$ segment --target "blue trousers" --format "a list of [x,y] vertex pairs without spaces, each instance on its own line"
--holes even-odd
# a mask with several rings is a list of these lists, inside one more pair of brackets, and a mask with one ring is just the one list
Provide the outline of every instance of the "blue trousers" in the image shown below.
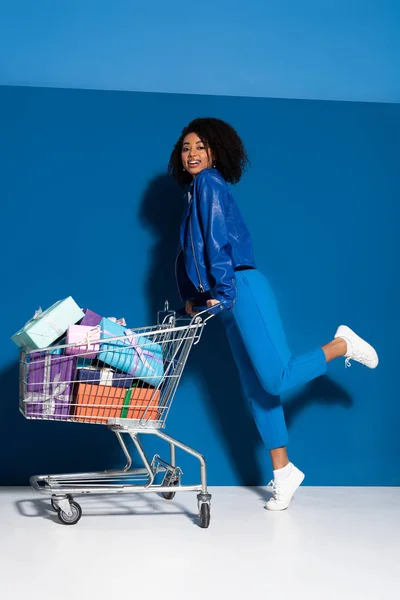
[[304,384],[325,373],[327,369],[325,355],[321,347],[295,357],[290,352],[273,291],[267,279],[257,269],[236,272],[236,284],[237,290],[236,301],[232,310],[225,310],[220,313],[224,323],[229,343],[238,369],[243,391],[249,403],[255,422],[266,447],[270,450],[286,445],[288,437],[282,405],[279,396],[297,386]]

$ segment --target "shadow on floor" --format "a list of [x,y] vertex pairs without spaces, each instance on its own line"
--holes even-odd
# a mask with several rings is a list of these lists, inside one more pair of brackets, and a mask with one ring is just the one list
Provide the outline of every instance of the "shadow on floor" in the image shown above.
[[0,372],[0,388],[2,392],[2,400],[0,404],[0,455],[2,459],[0,467],[0,480],[2,485],[28,485],[30,476],[37,474],[37,466],[40,465],[40,473],[81,472],[102,470],[124,464],[124,457],[113,435],[105,427],[88,424],[25,419],[18,409],[19,403],[19,366],[16,361]]
[[[175,499],[171,505],[166,509],[168,501],[160,497],[151,497],[149,493],[136,495],[134,494],[102,495],[95,495],[89,500],[88,495],[81,501],[79,495],[74,496],[74,500],[80,504],[82,509],[82,519],[88,517],[111,516],[115,517],[122,516],[153,516],[183,515],[188,518],[191,522],[198,524],[198,518],[195,512],[188,511],[186,507],[181,504]],[[51,507],[50,496],[46,497],[40,497],[33,499],[19,500],[14,503],[17,510],[21,516],[29,518],[42,518],[52,521],[57,524],[61,525],[58,517],[55,511]],[[194,498],[194,506],[196,506],[196,501]]]

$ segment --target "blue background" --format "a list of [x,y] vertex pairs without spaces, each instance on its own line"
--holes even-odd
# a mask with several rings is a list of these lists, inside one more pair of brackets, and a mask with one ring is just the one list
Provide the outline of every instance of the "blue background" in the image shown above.
[[[105,315],[125,316],[132,327],[153,323],[166,297],[177,306],[173,266],[182,202],[179,188],[165,175],[170,151],[183,126],[193,117],[211,115],[231,121],[244,139],[252,165],[234,192],[254,239],[257,262],[274,286],[293,353],[303,352],[330,340],[341,322],[352,326],[376,346],[382,361],[375,372],[356,364],[346,371],[342,359],[330,365],[329,374],[284,399],[290,434],[290,456],[306,473],[308,485],[399,485],[399,407],[396,381],[399,328],[398,228],[400,113],[400,4],[395,0],[258,1],[205,0],[201,3],[86,0],[10,0],[0,4],[0,90],[1,306],[3,339],[0,348],[0,484],[25,484],[31,474],[109,468],[122,463],[121,452],[106,428],[91,425],[25,421],[18,412],[17,349],[9,339],[40,305],[44,308],[67,295]],[[211,484],[263,484],[271,475],[269,460],[241,396],[238,379],[220,323],[214,318],[191,357],[168,420],[168,432],[206,453]],[[197,467],[189,457],[182,462],[187,483],[198,479]]]
[[[40,304],[43,308],[70,294],[81,305],[107,315],[124,316],[132,327],[152,323],[165,298],[177,306],[173,266],[182,201],[179,189],[165,175],[169,154],[183,124],[196,115],[214,115],[234,123],[244,140],[253,164],[234,193],[253,235],[258,266],[273,282],[293,352],[301,352],[328,341],[342,322],[351,326],[376,344],[382,364],[373,372],[357,364],[345,371],[342,359],[330,365],[329,374],[285,399],[292,459],[306,471],[308,485],[399,485],[399,410],[396,370],[399,329],[398,222],[400,107],[395,104],[382,104],[53,89],[2,86],[0,90],[0,144],[2,216],[2,315],[0,432],[1,484],[22,484],[33,473],[114,467],[123,459],[107,428],[90,425],[27,421],[17,412],[17,349],[9,339]],[[213,320],[192,355],[168,421],[168,432],[204,452],[209,462],[210,484],[265,484],[271,467],[240,393],[237,375],[219,321]],[[188,482],[197,478],[197,467],[189,457],[182,465]]]
[[0,84],[26,85],[177,93],[394,102],[400,102],[400,3],[396,0],[249,0],[205,0],[200,2],[153,0],[29,0],[3,0],[0,4]]

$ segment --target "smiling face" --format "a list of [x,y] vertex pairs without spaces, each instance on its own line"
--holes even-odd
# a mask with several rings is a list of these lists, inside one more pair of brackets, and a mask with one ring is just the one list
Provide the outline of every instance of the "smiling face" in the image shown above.
[[212,154],[209,148],[207,148],[196,133],[190,133],[184,137],[181,154],[182,163],[185,170],[194,177],[204,169],[212,167],[213,161]]

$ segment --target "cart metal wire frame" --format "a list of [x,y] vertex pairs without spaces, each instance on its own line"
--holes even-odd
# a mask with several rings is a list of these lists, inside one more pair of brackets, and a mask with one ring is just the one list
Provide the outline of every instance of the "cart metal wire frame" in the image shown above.
[[[199,342],[206,323],[213,315],[204,310],[190,320],[177,318],[174,311],[169,311],[167,302],[164,311],[159,313],[157,326],[129,330],[121,337],[104,337],[98,328],[94,328],[81,340],[73,344],[66,344],[20,353],[20,410],[26,418],[33,419],[88,423],[105,425],[115,434],[127,461],[122,469],[98,472],[33,476],[30,480],[32,487],[39,492],[51,495],[51,504],[63,524],[76,524],[83,514],[80,506],[72,497],[77,494],[114,494],[159,492],[168,500],[172,500],[176,492],[197,492],[200,525],[204,528],[209,527],[211,495],[207,491],[206,466],[204,458],[200,453],[163,432],[174,397],[192,346]],[[198,458],[200,465],[200,485],[181,485],[182,470],[176,463],[176,448]],[[169,444],[169,460],[164,460],[157,453],[151,460],[147,457],[140,439],[142,435],[154,435]],[[126,435],[130,437],[143,464],[143,468],[132,468],[133,461],[124,439]]]

